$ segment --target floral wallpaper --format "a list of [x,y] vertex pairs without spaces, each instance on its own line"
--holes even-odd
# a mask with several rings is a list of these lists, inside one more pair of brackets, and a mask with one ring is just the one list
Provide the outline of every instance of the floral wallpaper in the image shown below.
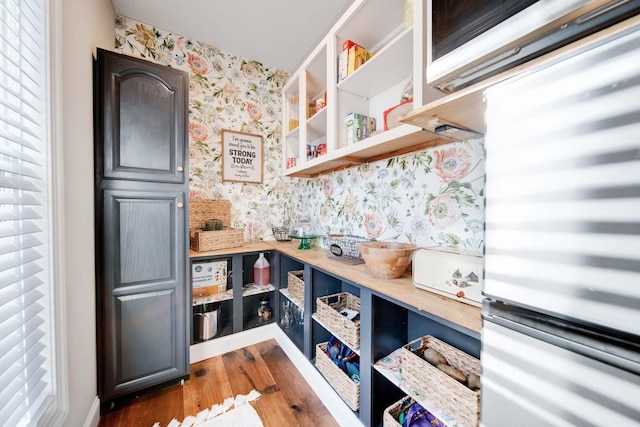
[[[116,16],[116,51],[190,72],[189,103],[189,147],[190,197],[197,198],[228,199],[232,203],[232,227],[245,229],[245,240],[262,239],[272,239],[271,227],[282,222],[286,186],[283,180],[280,140],[281,132],[281,95],[282,87],[288,78],[288,74],[282,70],[267,67],[261,63],[222,51],[216,48],[123,16]],[[226,129],[261,135],[263,139],[264,165],[262,184],[241,183],[222,181],[221,158],[221,129]]]
[[311,220],[319,232],[349,234],[383,240],[415,243],[423,247],[443,246],[458,252],[482,254],[484,246],[484,149],[482,140],[471,140],[417,152],[339,171],[313,179],[292,179],[288,190],[292,204],[293,219]]
[[[482,139],[462,142],[425,150],[331,173],[314,179],[283,178],[280,140],[281,132],[281,90],[288,77],[287,73],[256,62],[119,15],[116,20],[116,49],[121,52],[187,71],[190,75],[190,115],[189,120],[190,160],[190,194],[196,198],[223,198],[232,201],[232,226],[245,229],[245,240],[272,240],[271,227],[280,225],[287,219],[292,222],[303,219],[312,220],[319,232],[351,234],[382,240],[410,242],[423,246],[443,246],[457,251],[482,253],[484,242],[484,152]],[[262,184],[223,182],[221,178],[221,129],[227,129],[262,135],[264,139],[264,176]]]

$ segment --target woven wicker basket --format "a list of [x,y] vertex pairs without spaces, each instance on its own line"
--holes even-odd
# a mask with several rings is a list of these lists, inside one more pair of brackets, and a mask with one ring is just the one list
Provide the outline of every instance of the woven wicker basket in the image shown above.
[[229,227],[231,224],[231,205],[230,201],[226,200],[198,199],[190,199],[189,204],[189,210],[190,230],[203,229],[206,221],[214,218],[221,220],[223,227]]
[[402,427],[398,420],[401,411],[404,403],[407,399],[411,402],[407,405],[409,406],[416,402],[412,399],[406,397],[401,400],[393,404],[385,409],[383,413],[383,427]]
[[473,357],[431,336],[425,336],[403,346],[401,350],[402,360],[402,371],[403,379],[435,405],[452,416],[462,425],[469,427],[477,426],[479,422],[480,402],[480,391],[475,391],[452,378],[429,363],[423,357],[424,351],[428,348],[432,348],[442,354],[450,365],[461,371],[466,375],[473,373],[480,376],[480,361]]
[[[244,231],[230,227],[231,215],[231,206],[230,201],[226,200],[196,199],[191,199],[189,203],[190,237],[190,249],[200,252],[237,247],[242,246],[244,239]],[[221,221],[223,227],[222,230],[210,231],[203,231],[206,221],[212,219],[217,219]]]
[[200,252],[237,247],[242,246],[244,237],[244,232],[240,229],[226,227],[221,230],[212,231],[192,230],[190,234],[190,249]]
[[328,343],[324,342],[316,345],[316,353],[315,364],[317,368],[325,378],[350,408],[355,411],[359,410],[360,396],[360,384],[351,380],[348,375],[332,362],[331,358],[325,354],[327,349]]
[[288,288],[289,294],[303,304],[304,304],[304,277],[303,279],[304,270],[300,270],[296,271],[292,271],[288,272]]
[[346,292],[335,294],[317,298],[316,302],[317,308],[316,316],[324,325],[346,345],[355,350],[359,349],[360,343],[360,323],[346,318],[339,311],[344,308],[360,312],[360,299],[356,296]]

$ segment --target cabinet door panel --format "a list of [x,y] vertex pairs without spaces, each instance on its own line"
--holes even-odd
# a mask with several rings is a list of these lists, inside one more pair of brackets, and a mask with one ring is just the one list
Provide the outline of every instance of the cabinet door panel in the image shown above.
[[[173,250],[175,234],[168,232],[175,228],[175,201],[172,197],[164,198],[157,198],[146,195],[140,198],[116,197],[112,199],[114,215],[112,219],[120,224],[114,224],[121,234],[114,255],[117,260],[121,260],[120,278],[117,286],[129,286],[137,282],[167,280],[175,279],[175,273],[171,268],[175,263]],[[159,229],[167,232],[158,233]]]
[[171,162],[175,144],[171,129],[172,122],[165,119],[175,114],[175,92],[156,77],[137,72],[130,72],[114,78],[115,89],[114,114],[119,121],[118,135],[114,135],[119,149],[114,154],[114,169],[134,169],[169,172],[172,166]]
[[182,280],[181,273],[186,267],[186,261],[182,255],[186,249],[183,237],[187,226],[185,209],[177,207],[180,202],[184,207],[186,195],[182,192],[162,192],[158,193],[120,190],[104,190],[105,231],[105,242],[109,250],[105,253],[107,265],[113,266],[113,289],[125,286],[146,285],[161,283],[166,286],[177,286],[176,280]]
[[115,329],[114,341],[121,351],[121,359],[119,369],[114,372],[116,389],[125,387],[130,383],[145,377],[145,381],[154,376],[158,376],[161,383],[163,375],[176,375],[176,363],[180,356],[175,350],[179,348],[176,338],[176,332],[172,326],[175,321],[175,313],[176,293],[173,289],[153,292],[116,296],[114,325]]
[[188,290],[185,283],[187,259],[184,255],[186,251],[186,213],[184,208],[186,193],[182,191],[170,192],[135,191],[123,189],[105,189],[103,193],[104,226],[103,233],[104,288],[100,293],[103,297],[103,334],[102,399],[108,399],[188,375],[188,325],[187,300]]
[[187,169],[185,156],[187,143],[188,99],[184,94],[188,92],[188,74],[182,71],[162,66],[139,59],[99,50],[98,60],[99,80],[97,97],[103,105],[97,118],[102,132],[97,132],[98,149],[103,151],[99,172],[100,178],[183,183]]

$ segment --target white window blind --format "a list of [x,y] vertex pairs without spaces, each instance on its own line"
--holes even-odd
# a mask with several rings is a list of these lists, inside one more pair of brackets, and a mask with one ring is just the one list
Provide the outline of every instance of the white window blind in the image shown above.
[[52,378],[52,358],[51,285],[49,266],[49,201],[48,133],[47,56],[46,13],[44,0],[0,0],[0,336],[0,425],[6,426],[36,425],[51,404],[53,391]]

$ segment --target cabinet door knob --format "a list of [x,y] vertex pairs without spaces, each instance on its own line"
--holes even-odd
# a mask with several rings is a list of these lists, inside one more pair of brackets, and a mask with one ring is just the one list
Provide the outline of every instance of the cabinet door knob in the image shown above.
[[185,205],[181,202],[178,202],[177,205],[178,208],[183,208],[184,206]]
[[178,166],[177,169],[178,172],[183,172],[184,170],[185,169],[181,166]]

